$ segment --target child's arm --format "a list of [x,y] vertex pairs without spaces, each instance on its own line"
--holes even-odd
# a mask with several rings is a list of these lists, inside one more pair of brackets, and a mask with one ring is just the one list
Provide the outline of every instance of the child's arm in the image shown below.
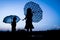
[[23,20],[22,18],[22,21],[26,20],[26,16]]

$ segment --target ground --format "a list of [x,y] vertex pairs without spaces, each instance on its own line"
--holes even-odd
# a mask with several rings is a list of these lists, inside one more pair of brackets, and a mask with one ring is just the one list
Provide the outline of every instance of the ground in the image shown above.
[[26,38],[51,38],[56,37],[54,38],[59,37],[60,37],[60,32],[59,34],[60,30],[56,30],[44,31],[39,31],[27,32],[24,30],[19,30],[15,32],[10,32],[8,31],[4,32],[0,31],[0,36],[3,35],[5,35],[2,37],[8,36],[6,37],[10,36],[13,37],[16,36],[14,37]]

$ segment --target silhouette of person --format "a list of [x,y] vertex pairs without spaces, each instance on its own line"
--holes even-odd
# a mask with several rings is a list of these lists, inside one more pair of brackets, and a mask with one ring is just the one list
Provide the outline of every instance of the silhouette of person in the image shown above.
[[33,28],[34,28],[32,22],[32,18],[33,16],[32,11],[29,7],[27,10],[27,12],[26,16],[23,20],[25,19],[26,21],[25,30],[26,28],[28,33],[29,30],[29,28],[31,33]]
[[12,28],[12,32],[15,32],[16,30],[16,17],[14,17],[13,20],[12,24],[11,22]]

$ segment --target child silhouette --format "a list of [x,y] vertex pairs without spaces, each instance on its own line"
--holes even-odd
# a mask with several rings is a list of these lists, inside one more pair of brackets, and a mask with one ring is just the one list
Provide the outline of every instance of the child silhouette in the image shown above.
[[15,32],[16,30],[16,17],[14,17],[13,20],[12,24],[11,22],[12,28],[12,32]]
[[29,30],[29,28],[31,33],[33,28],[34,28],[32,22],[32,18],[33,16],[32,11],[29,7],[27,10],[27,12],[26,16],[23,20],[25,19],[26,21],[25,30],[26,28],[28,33]]

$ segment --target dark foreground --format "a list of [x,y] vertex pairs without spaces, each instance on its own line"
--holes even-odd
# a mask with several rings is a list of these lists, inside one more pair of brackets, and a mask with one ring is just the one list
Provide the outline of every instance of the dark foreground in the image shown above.
[[15,32],[11,32],[7,31],[6,32],[0,31],[0,35],[2,36],[3,34],[3,37],[7,37],[5,36],[10,37],[8,36],[14,37],[27,38],[53,38],[60,37],[60,30],[56,30],[44,31],[39,31],[27,32],[23,30],[19,30]]

